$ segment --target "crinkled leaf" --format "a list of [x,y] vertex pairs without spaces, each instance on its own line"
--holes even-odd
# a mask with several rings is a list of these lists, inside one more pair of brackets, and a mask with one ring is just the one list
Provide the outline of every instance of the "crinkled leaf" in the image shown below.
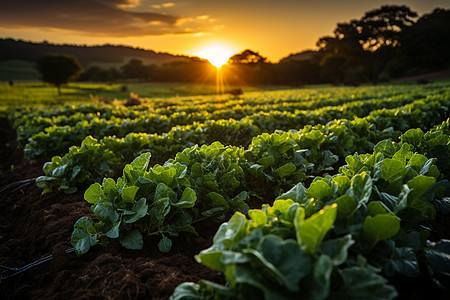
[[288,163],[290,164],[286,164],[276,169],[276,172],[281,178],[286,177],[292,174],[296,170],[296,166],[292,164]]
[[187,187],[183,192],[183,193],[179,201],[175,203],[171,203],[172,206],[180,207],[185,208],[190,208],[195,206],[195,201],[196,203],[197,197],[195,191],[189,187]]
[[386,181],[391,182],[392,182],[403,176],[405,168],[405,164],[400,161],[399,160],[387,158],[383,160],[383,164],[381,166],[381,175],[380,177]]
[[122,193],[122,199],[126,202],[133,202],[136,194],[139,189],[139,187],[135,186],[130,186],[123,188]]
[[151,154],[150,152],[147,152],[142,154],[133,160],[130,165],[132,166],[134,170],[146,171],[148,168],[150,162]]

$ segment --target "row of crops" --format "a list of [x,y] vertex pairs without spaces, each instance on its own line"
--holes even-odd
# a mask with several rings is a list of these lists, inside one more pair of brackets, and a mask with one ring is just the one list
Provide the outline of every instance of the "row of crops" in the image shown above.
[[416,87],[409,86],[348,89],[298,90],[256,93],[237,98],[202,97],[170,101],[156,100],[134,108],[97,104],[33,109],[17,108],[9,112],[10,121],[17,129],[19,142],[27,158],[33,161],[47,161],[43,168],[44,174],[35,181],[44,193],[61,192],[68,194],[82,191],[97,219],[82,217],[75,223],[71,241],[78,254],[86,253],[94,245],[106,245],[111,240],[118,240],[126,249],[142,249],[146,238],[158,236],[158,249],[163,252],[170,252],[174,236],[199,234],[197,226],[225,221],[215,235],[213,245],[195,257],[198,262],[225,274],[226,286],[204,280],[180,285],[174,292],[172,299],[218,298],[223,299],[273,299],[314,298],[391,299],[397,296],[396,288],[387,282],[398,274],[408,277],[424,276],[442,288],[449,281],[450,242],[427,224],[450,212],[450,184],[448,178],[450,135],[449,113],[450,93],[448,86]]

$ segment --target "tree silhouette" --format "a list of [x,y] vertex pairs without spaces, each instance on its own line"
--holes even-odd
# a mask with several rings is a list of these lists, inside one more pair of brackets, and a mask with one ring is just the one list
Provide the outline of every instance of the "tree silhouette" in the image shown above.
[[156,70],[156,66],[152,65],[144,65],[143,61],[138,59],[131,59],[128,63],[124,65],[120,68],[124,77],[126,78],[139,79],[143,81],[146,81],[151,79],[155,76]]
[[245,50],[235,55],[234,55],[229,59],[228,63],[235,64],[254,64],[263,63],[267,62],[267,58],[262,56],[258,52],[248,49]]
[[322,58],[321,65],[324,66],[332,62],[340,61],[342,67],[348,68],[351,67],[364,66],[367,76],[371,79],[373,84],[377,84],[381,73],[389,62],[398,54],[398,50],[401,44],[401,37],[403,32],[414,24],[417,17],[417,13],[412,11],[409,7],[392,5],[386,5],[368,12],[359,20],[352,20],[348,23],[340,23],[334,32],[334,36],[329,36],[319,39],[317,44],[322,54]]
[[402,37],[402,53],[405,57],[404,62],[407,67],[426,71],[441,70],[450,67],[450,10],[441,9],[437,8],[432,13],[423,15],[416,24],[405,31]]
[[82,68],[78,61],[75,57],[67,55],[59,54],[47,54],[38,59],[35,66],[41,76],[42,81],[52,84],[56,86],[58,91],[58,95],[61,95],[61,91],[60,88],[61,84],[66,84],[70,81],[74,80],[82,73]]
[[381,8],[369,11],[364,16],[358,23],[358,30],[361,36],[359,40],[365,51],[367,64],[371,73],[370,76],[374,84],[378,83],[379,76],[389,61],[393,59],[398,52],[397,51],[401,45],[400,41],[401,35],[405,30],[413,25],[418,15],[406,6],[396,6],[382,6]]

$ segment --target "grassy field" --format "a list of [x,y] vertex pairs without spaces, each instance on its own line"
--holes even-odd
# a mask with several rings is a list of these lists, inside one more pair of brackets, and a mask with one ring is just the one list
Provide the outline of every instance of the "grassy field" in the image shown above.
[[[0,114],[3,114],[8,107],[19,105],[56,105],[66,103],[76,103],[91,102],[93,98],[106,98],[110,100],[116,99],[121,100],[127,99],[132,92],[142,98],[159,98],[178,97],[198,95],[210,95],[215,94],[216,90],[215,86],[203,84],[165,83],[150,83],[112,84],[90,83],[71,83],[61,87],[62,95],[58,95],[56,87],[40,82],[14,82],[11,87],[7,81],[0,82]],[[245,91],[259,90],[257,88],[246,88]]]

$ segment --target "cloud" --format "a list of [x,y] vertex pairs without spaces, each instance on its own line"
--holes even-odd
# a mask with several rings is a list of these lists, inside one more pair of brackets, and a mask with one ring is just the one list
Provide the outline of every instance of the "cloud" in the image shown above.
[[[181,34],[203,32],[207,29],[205,20],[195,20],[198,22],[189,22],[189,27],[187,31],[183,17],[139,9],[140,0],[11,0],[0,3],[0,28],[9,28],[22,29],[31,28],[54,29],[70,30],[84,35],[120,37],[173,34]],[[174,2],[167,2],[160,5],[164,7],[174,7]]]

